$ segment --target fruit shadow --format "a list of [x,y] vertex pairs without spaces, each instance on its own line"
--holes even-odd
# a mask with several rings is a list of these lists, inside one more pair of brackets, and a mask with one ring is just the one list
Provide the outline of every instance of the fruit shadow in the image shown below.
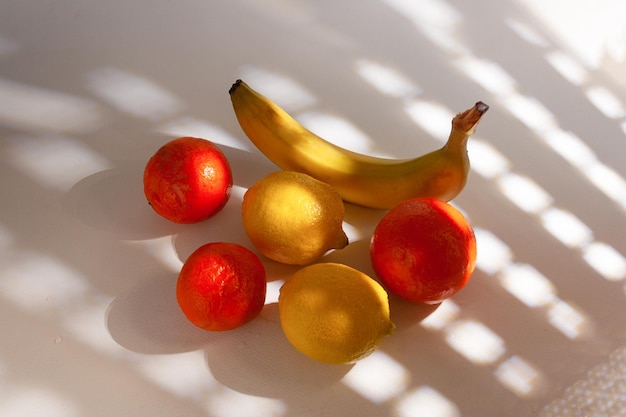
[[84,178],[75,184],[66,194],[63,202],[66,209],[80,221],[88,226],[113,234],[118,238],[139,240],[156,238],[173,234],[177,231],[178,226],[157,215],[152,209],[144,197],[143,188],[143,166],[136,161],[110,169],[98,172]]
[[197,350],[218,339],[219,335],[204,331],[191,324],[186,318],[178,306],[176,299],[176,285],[177,277],[175,273],[164,272],[155,275],[139,284],[126,293],[115,298],[110,304],[106,314],[106,326],[112,338],[120,345],[134,352],[149,354],[170,354],[186,352]]
[[277,303],[266,304],[260,315],[249,323],[237,329],[222,333],[205,347],[207,365],[212,375],[221,383],[239,392],[251,395],[275,398],[300,398],[306,401],[310,392],[326,388],[341,380],[353,365],[339,365],[327,364],[313,360],[299,352],[289,343],[281,329]]
[[[64,196],[63,203],[66,209],[81,222],[96,229],[111,233],[122,239],[143,240],[178,234],[181,230],[192,229],[197,225],[179,225],[168,221],[154,212],[146,200],[143,190],[143,169],[152,152],[171,138],[159,138],[159,142],[141,159],[134,159],[120,163],[116,167],[98,172],[79,180]],[[238,187],[247,188],[260,178],[279,169],[257,152],[242,150],[219,144],[219,146],[228,159],[233,172],[234,182]],[[211,218],[198,225],[211,222]],[[232,224],[241,223],[240,218]]]

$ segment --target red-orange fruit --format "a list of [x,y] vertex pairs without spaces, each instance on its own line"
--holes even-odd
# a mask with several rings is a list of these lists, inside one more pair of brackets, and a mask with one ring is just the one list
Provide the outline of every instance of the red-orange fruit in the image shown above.
[[152,207],[159,215],[175,223],[195,223],[206,219],[214,215],[222,209],[228,201],[233,182],[231,167],[226,157],[216,144],[206,139],[189,137],[181,137],[165,144],[150,158],[145,167],[143,179],[145,196]]
[[220,331],[231,330],[246,324],[257,316],[264,306],[266,294],[266,275],[264,267],[257,255],[239,244],[220,242],[214,242],[202,246],[192,253],[183,265],[178,278],[176,290],[177,301],[182,311],[190,322],[200,328],[211,331]]
[[417,303],[432,304],[439,303],[455,294],[467,284],[475,268],[476,256],[476,242],[473,230],[469,222],[457,208],[440,200],[429,198],[414,198],[406,201],[393,208],[384,216],[376,227],[370,243],[370,256],[373,268],[384,287],[392,293],[406,300]]

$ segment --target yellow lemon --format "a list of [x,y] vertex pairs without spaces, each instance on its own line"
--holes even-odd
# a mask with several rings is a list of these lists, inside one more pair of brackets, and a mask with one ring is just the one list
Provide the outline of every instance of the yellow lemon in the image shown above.
[[320,258],[323,254],[332,249],[340,249],[348,245],[348,239],[342,228],[345,210],[341,197],[331,186],[302,173],[287,171],[278,171],[270,174],[260,180],[246,191],[242,204],[242,218],[245,231],[251,242],[262,254],[271,259],[282,263],[294,265],[307,265]]
[[285,335],[291,344],[300,352],[318,361],[335,364],[353,363],[371,354],[381,343],[383,339],[395,331],[395,325],[391,322],[388,297],[386,292],[380,284],[364,273],[346,265],[334,263],[319,263],[302,268],[290,277],[281,287],[278,304],[281,326]]

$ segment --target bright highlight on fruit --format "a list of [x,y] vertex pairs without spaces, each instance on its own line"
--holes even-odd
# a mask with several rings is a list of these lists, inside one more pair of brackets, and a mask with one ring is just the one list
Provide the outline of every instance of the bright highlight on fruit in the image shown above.
[[237,80],[230,88],[229,92],[234,111],[241,128],[254,145],[269,159],[282,169],[305,173],[334,187],[344,200],[368,207],[388,209],[408,199],[418,197],[431,197],[449,201],[460,193],[465,186],[469,171],[469,160],[467,154],[467,141],[489,107],[480,101],[471,108],[453,117],[451,132],[445,145],[439,149],[412,159],[398,160],[384,159],[356,153],[335,145],[311,132],[271,100],[255,91],[243,81]]
[[214,215],[222,209],[228,201],[233,181],[231,169],[228,160],[219,148],[213,143],[206,139],[187,137],[181,137],[164,144],[149,160],[145,168],[143,179],[145,196],[152,207],[159,215],[175,223],[195,223],[206,219]]
[[406,300],[417,303],[434,304],[439,303],[455,294],[467,284],[475,268],[476,256],[476,242],[474,233],[470,224],[460,211],[453,206],[440,200],[429,198],[416,198],[404,202],[395,207],[384,216],[376,227],[370,243],[370,254],[372,265],[378,277],[387,290]]
[[198,327],[211,331],[222,331],[234,329],[248,323],[260,313],[265,303],[266,291],[266,276],[264,267],[257,255],[241,245],[233,243],[216,242],[204,245],[193,252],[185,262],[179,274],[176,290],[177,301],[182,311],[189,321]]
[[265,256],[278,262],[295,265],[307,265],[317,260],[329,250],[344,248],[349,242],[342,228],[345,211],[343,202],[335,190],[330,186],[302,173],[287,171],[279,171],[268,175],[260,180],[246,191],[242,204],[242,218],[245,231],[253,245]]
[[334,263],[319,263],[302,268],[289,278],[281,288],[278,302],[281,325],[287,339],[297,350],[315,360],[333,364],[343,364],[355,362],[371,354],[381,343],[385,337],[393,333],[395,326],[391,321],[387,294],[383,287],[370,277],[359,271],[346,265]]

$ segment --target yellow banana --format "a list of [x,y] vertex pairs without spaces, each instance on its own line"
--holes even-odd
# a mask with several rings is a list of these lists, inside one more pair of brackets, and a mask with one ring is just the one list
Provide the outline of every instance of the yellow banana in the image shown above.
[[374,157],[353,152],[330,143],[307,129],[271,100],[255,91],[241,80],[237,80],[229,91],[235,113],[242,130],[260,151],[282,169],[302,172],[333,186],[346,201],[373,208],[390,209],[401,202],[414,197],[432,197],[447,201],[451,200],[461,192],[466,183],[469,170],[469,160],[466,147],[468,137],[473,134],[476,126],[489,107],[480,101],[471,108],[453,117],[450,136],[442,148],[412,159],[398,160]]

